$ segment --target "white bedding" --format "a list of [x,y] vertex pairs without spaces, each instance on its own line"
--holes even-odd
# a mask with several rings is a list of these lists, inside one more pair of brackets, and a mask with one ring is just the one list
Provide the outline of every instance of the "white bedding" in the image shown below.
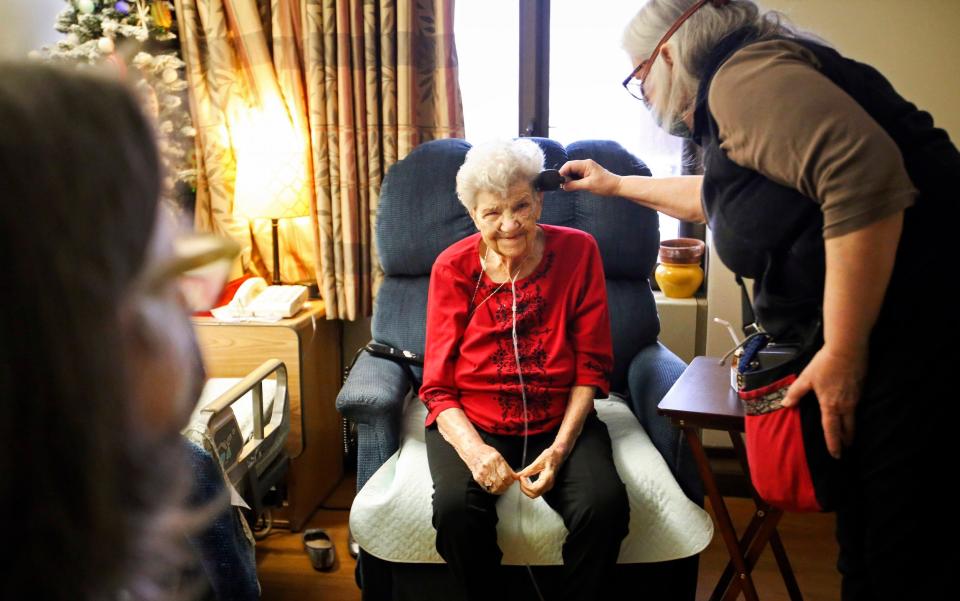
[[[233,386],[240,382],[242,378],[210,378],[206,382],[189,423],[192,430],[196,425],[202,408],[215,400]],[[253,409],[252,392],[248,392],[230,406],[242,434],[242,439],[245,443],[251,440],[253,435]],[[272,400],[275,396],[276,386],[276,379],[264,379],[263,384],[263,407],[264,423],[269,419],[272,411]],[[205,424],[201,429],[205,429]]]
[[[596,405],[599,417],[607,424],[613,444],[615,466],[627,487],[630,505],[629,534],[621,545],[619,563],[643,563],[664,561],[694,555],[706,547],[713,536],[713,524],[708,514],[685,496],[661,456],[626,405],[621,401],[597,400]],[[413,563],[443,563],[435,548],[435,531],[431,525],[433,487],[427,462],[424,435],[425,409],[419,399],[413,399],[404,413],[402,447],[376,472],[357,495],[350,512],[350,528],[354,537],[367,552],[385,560]],[[498,502],[498,537],[504,564],[562,565],[561,548],[567,533],[562,520],[542,499],[532,500],[522,495],[516,483]],[[522,522],[518,523],[518,497]]]

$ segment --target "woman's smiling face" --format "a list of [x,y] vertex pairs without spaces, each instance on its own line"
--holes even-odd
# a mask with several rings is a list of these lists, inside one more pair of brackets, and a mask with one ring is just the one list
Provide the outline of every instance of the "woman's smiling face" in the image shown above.
[[505,197],[489,191],[479,191],[476,196],[476,206],[471,215],[487,247],[504,258],[518,259],[523,257],[534,249],[537,232],[537,224],[542,208],[542,194],[533,191],[529,183],[521,181],[511,186]]

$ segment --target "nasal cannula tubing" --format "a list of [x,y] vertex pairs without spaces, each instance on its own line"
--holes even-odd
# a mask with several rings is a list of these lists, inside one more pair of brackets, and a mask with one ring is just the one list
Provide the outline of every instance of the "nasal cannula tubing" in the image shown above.
[[[517,306],[516,281],[522,268],[522,264],[526,257],[521,262],[521,266],[512,275],[508,272],[508,280],[511,284],[512,304],[512,339],[521,393],[524,424],[523,442],[521,462],[522,467],[526,467],[528,446],[528,410],[525,392],[525,385],[522,372],[517,332]],[[522,494],[517,496],[517,507],[518,527],[521,537],[525,538],[523,526],[523,514],[521,510]],[[486,255],[489,251],[489,246],[481,260],[481,268],[476,287],[470,304],[475,300],[486,265]],[[539,601],[545,601],[532,571],[530,564],[526,563],[526,567]],[[469,311],[470,317],[488,300],[501,289],[506,281]]]
[[[527,462],[528,424],[527,400],[525,393],[525,386],[521,366],[517,332],[517,308],[516,281],[519,271],[511,279],[512,307],[512,337],[522,400],[524,427],[524,437],[522,451],[521,465],[526,468]],[[521,537],[525,539],[523,524],[523,515],[521,509],[522,495],[518,495],[517,500],[518,527]],[[529,563],[525,563],[533,586],[540,601],[544,601],[543,597]]]

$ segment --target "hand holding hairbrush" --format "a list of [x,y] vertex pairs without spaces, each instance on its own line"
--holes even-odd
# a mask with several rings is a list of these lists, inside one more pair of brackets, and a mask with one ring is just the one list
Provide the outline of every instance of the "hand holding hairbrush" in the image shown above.
[[565,183],[578,178],[573,178],[561,175],[557,169],[548,169],[540,172],[533,182],[534,189],[537,191],[554,191],[562,188]]

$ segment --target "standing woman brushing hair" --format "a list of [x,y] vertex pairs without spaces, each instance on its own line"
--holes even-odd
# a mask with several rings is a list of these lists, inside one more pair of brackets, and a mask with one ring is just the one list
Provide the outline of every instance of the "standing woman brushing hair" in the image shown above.
[[960,532],[956,521],[931,508],[931,484],[943,478],[939,465],[951,465],[958,453],[941,428],[958,422],[958,404],[939,390],[955,363],[960,325],[953,308],[920,295],[916,283],[956,271],[943,227],[954,227],[960,215],[953,178],[960,170],[960,154],[944,131],[934,127],[932,117],[901,97],[880,73],[788,28],[775,13],[764,13],[750,0],[649,0],[627,26],[623,42],[634,68],[623,85],[646,105],[663,130],[694,140],[704,151],[704,175],[676,178],[619,177],[590,161],[568,161],[560,173],[582,177],[565,188],[626,197],[680,219],[708,223],[719,258],[736,273],[755,280],[754,299],[759,325],[779,340],[809,339],[822,324],[823,343],[782,402],[790,408],[812,393],[819,404],[826,445],[843,475],[836,524],[844,599],[946,598],[959,551],[934,552],[939,540],[954,540]]

